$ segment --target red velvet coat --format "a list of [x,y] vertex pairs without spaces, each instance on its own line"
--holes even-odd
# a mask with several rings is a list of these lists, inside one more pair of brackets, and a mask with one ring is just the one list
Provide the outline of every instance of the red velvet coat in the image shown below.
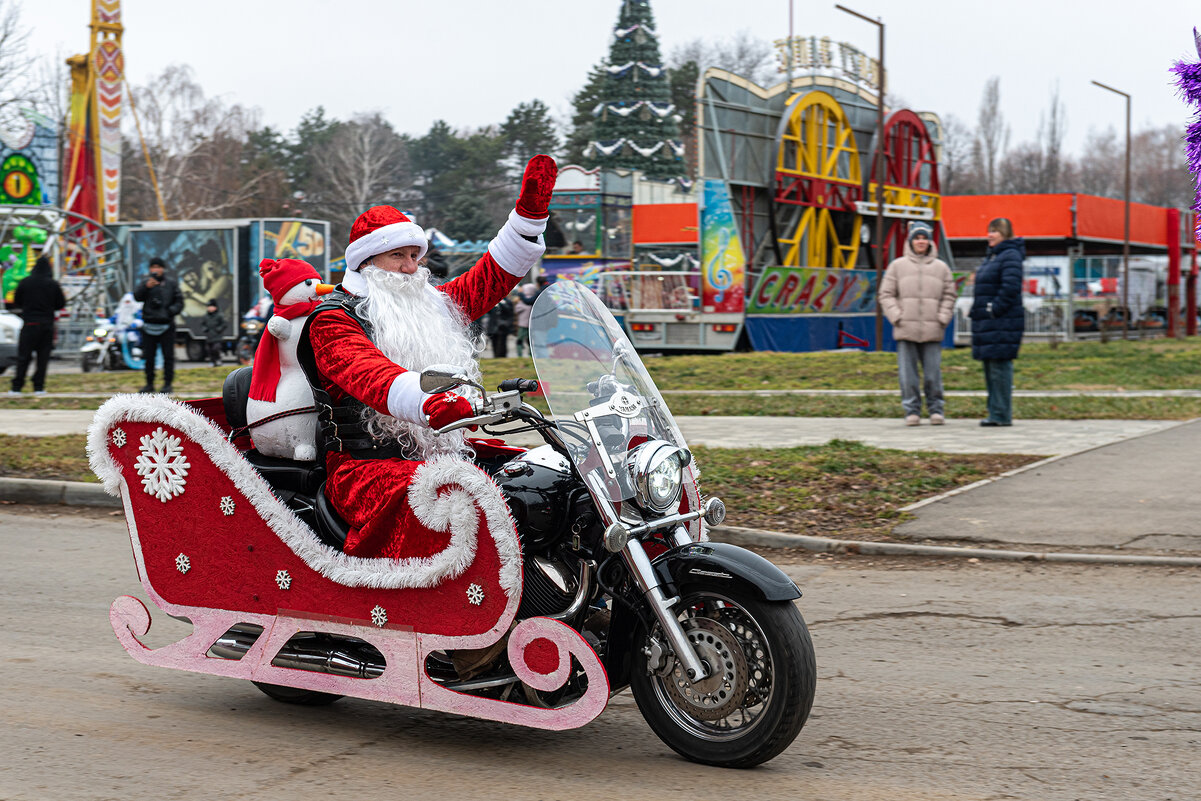
[[[328,453],[326,495],[334,507],[352,527],[343,551],[357,556],[406,558],[428,556],[446,548],[449,534],[432,531],[418,522],[406,496],[410,481],[420,463],[396,458],[373,460],[354,459],[339,453]],[[387,358],[344,311],[329,310],[321,312],[310,324],[309,334],[323,385],[335,401],[348,394],[381,413],[388,414],[388,392],[395,378],[406,370]],[[448,295],[471,321],[483,316],[514,288],[521,278],[502,269],[489,254],[484,254],[468,272],[437,288]]]

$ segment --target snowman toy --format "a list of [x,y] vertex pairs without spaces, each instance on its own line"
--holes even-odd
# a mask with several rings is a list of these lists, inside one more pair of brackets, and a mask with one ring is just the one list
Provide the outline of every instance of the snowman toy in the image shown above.
[[333,291],[334,285],[322,283],[320,276],[312,265],[298,259],[264,259],[259,270],[265,288],[274,301],[274,309],[255,354],[246,417],[254,447],[264,455],[298,461],[315,461],[317,457],[316,438],[317,419],[311,387],[297,360],[297,344],[307,318],[320,302],[320,297]]

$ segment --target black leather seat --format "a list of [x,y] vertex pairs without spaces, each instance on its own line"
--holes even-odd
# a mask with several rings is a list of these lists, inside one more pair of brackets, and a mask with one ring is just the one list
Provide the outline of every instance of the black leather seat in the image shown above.
[[[243,454],[277,492],[285,502],[291,502],[291,495],[299,495],[311,499],[318,493],[325,480],[326,474],[323,464],[312,462],[301,462],[268,456],[251,449]],[[228,374],[223,384],[222,397],[226,421],[235,432],[247,426],[246,409],[252,374],[252,367],[241,367]]]

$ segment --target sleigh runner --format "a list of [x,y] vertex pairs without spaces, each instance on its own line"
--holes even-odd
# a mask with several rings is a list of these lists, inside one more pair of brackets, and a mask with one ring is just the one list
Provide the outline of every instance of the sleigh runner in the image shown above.
[[[190,406],[159,396],[115,396],[100,408],[88,434],[91,465],[109,491],[122,497],[139,577],[151,601],[166,613],[192,621],[193,634],[171,645],[151,650],[139,640],[150,628],[150,614],[138,599],[124,595],[113,602],[109,618],[126,651],[143,663],[240,678],[317,692],[366,698],[552,729],[583,725],[602,711],[609,695],[605,673],[594,651],[576,630],[556,621],[532,616],[511,629],[521,600],[521,547],[501,492],[482,471],[468,463],[443,456],[420,467],[409,495],[415,514],[429,528],[447,534],[445,549],[422,559],[365,559],[341,553],[283,503],[260,473],[227,438],[228,431]],[[587,691],[572,704],[555,711],[457,692],[432,679],[427,669],[431,653],[492,646],[508,633],[507,655],[515,676],[528,686],[545,692],[561,688],[574,674],[572,659],[587,678]],[[305,633],[355,644],[324,672],[282,665],[304,663]]]

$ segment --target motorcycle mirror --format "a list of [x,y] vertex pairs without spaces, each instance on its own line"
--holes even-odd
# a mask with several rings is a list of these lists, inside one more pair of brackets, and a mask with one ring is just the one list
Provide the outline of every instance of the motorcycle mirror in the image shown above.
[[420,387],[423,393],[432,394],[446,392],[465,384],[482,389],[457,367],[444,365],[436,365],[426,369],[421,373],[420,382]]

